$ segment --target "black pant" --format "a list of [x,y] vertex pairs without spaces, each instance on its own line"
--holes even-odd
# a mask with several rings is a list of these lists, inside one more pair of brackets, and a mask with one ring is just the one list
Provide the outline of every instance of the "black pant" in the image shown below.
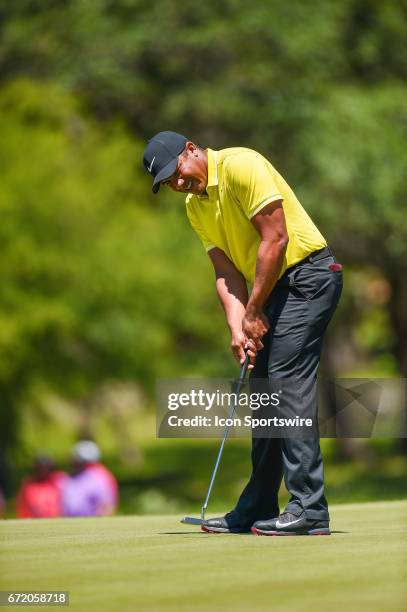
[[[324,334],[338,303],[342,289],[342,271],[328,267],[336,262],[329,249],[325,249],[287,271],[275,286],[264,308],[270,323],[269,331],[263,340],[264,347],[258,354],[250,379],[288,379],[292,382],[297,380],[301,393],[289,393],[287,399],[291,404],[288,408],[290,413],[306,417],[317,414],[316,397],[316,377]],[[252,473],[249,481],[242,493],[235,508],[230,514],[232,521],[247,527],[257,520],[272,518],[279,515],[278,493],[283,475],[286,487],[291,496],[286,510],[298,516],[305,511],[307,518],[329,520],[328,507],[324,493],[323,466],[318,433],[307,439],[288,438],[252,438]]]

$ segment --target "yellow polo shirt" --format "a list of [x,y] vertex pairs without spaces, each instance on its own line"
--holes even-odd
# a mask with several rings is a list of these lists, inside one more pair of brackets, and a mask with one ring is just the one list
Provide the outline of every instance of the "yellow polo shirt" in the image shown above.
[[260,242],[260,237],[250,220],[266,205],[277,200],[282,200],[289,240],[280,277],[288,267],[299,262],[313,252],[326,246],[326,241],[305,211],[289,186],[268,160],[258,153],[246,148],[236,147],[215,151],[207,148],[208,160],[208,174],[207,195],[199,196],[189,194],[186,199],[187,215],[192,226],[200,238],[206,250],[218,247],[226,254],[249,283],[254,283],[257,253]]

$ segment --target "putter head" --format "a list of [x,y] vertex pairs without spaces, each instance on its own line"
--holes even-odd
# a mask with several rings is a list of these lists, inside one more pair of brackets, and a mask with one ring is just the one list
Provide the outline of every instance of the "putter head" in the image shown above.
[[182,523],[194,525],[202,525],[202,519],[187,516],[180,520],[181,524]]

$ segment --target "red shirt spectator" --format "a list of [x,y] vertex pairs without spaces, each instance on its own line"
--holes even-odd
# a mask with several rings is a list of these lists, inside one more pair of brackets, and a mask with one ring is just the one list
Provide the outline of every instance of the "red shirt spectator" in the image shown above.
[[62,516],[61,495],[62,486],[64,481],[67,477],[63,472],[55,471],[52,459],[46,456],[39,456],[34,463],[34,471],[33,475],[23,480],[17,498],[17,518],[49,518]]

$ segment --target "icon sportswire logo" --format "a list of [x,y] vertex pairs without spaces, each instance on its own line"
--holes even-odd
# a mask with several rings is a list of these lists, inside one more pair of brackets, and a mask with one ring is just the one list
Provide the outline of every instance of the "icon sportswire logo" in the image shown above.
[[151,162],[150,166],[148,166],[148,170],[151,174],[153,166],[156,156],[154,156]]

